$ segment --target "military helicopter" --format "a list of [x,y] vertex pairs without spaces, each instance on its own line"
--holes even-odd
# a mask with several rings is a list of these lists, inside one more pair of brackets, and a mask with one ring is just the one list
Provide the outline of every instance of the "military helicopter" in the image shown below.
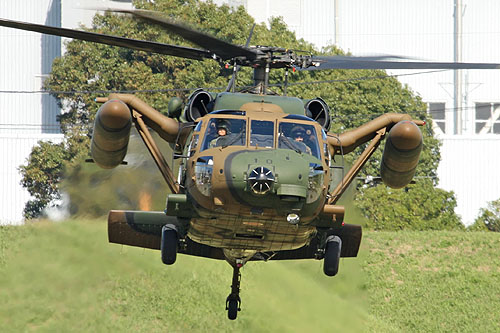
[[[250,46],[251,32],[245,46],[235,45],[175,22],[154,12],[138,10],[120,10],[115,12],[130,15],[172,32],[201,47],[199,49],[35,24],[0,19],[1,26],[72,38],[196,60],[212,59],[223,65],[232,63],[234,70],[226,91],[217,94],[197,88],[184,104],[178,97],[168,103],[168,118],[132,94],[112,94],[97,101],[104,103],[97,112],[91,143],[91,154],[94,162],[104,168],[113,168],[122,164],[126,155],[131,128],[133,123],[172,192],[166,199],[166,210],[159,212],[111,210],[108,217],[109,242],[160,250],[162,263],[174,265],[178,253],[227,261],[233,268],[231,292],[225,301],[229,319],[234,320],[241,309],[240,289],[241,267],[249,261],[308,259],[323,260],[323,272],[330,277],[338,274],[340,257],[357,257],[362,235],[361,225],[344,224],[345,208],[336,203],[385,137],[386,141],[380,166],[381,178],[385,184],[393,188],[401,188],[412,181],[423,145],[422,135],[419,128],[424,122],[403,114],[385,114],[355,129],[340,134],[328,133],[331,119],[328,105],[320,98],[304,100],[294,97],[277,95],[269,90],[269,71],[278,68],[285,68],[285,92],[288,70],[361,69],[482,69],[500,68],[500,64],[402,61],[396,57],[360,57],[304,55],[286,48],[263,46]],[[173,147],[173,158],[181,162],[176,176],[151,135],[150,128]],[[344,172],[332,163],[333,157],[351,153],[357,146],[367,146],[350,169]],[[254,71],[254,86],[236,93],[237,72],[242,65],[252,67]]]

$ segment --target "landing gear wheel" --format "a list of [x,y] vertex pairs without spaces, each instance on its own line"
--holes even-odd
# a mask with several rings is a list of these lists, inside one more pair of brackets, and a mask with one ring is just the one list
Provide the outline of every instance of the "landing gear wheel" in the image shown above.
[[234,320],[237,318],[237,314],[239,309],[239,304],[238,300],[235,299],[231,299],[227,301],[227,305],[228,317],[230,320]]
[[163,263],[167,265],[171,265],[175,263],[176,259],[177,250],[178,244],[178,237],[177,228],[173,224],[168,224],[163,226],[162,230],[161,243],[161,258]]
[[324,260],[324,264],[323,268],[324,272],[327,276],[334,276],[338,273],[341,250],[342,243],[340,237],[331,235],[327,238],[326,242]]

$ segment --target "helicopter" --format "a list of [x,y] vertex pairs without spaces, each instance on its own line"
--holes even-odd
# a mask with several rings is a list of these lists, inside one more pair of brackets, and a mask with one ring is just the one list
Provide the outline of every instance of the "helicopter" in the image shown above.
[[[305,100],[286,95],[288,70],[369,69],[487,69],[500,68],[500,64],[402,61],[401,57],[381,56],[364,57],[344,56],[316,56],[274,46],[250,46],[252,31],[245,46],[232,44],[167,18],[158,13],[141,10],[111,10],[116,13],[129,15],[167,30],[201,47],[200,49],[16,21],[0,19],[0,26],[54,35],[195,60],[213,59],[222,65],[233,64],[233,73],[225,92],[216,93],[197,88],[185,102],[175,96],[168,104],[168,117],[133,95],[115,93],[96,100],[102,103],[95,118],[91,143],[91,160],[104,169],[114,168],[124,163],[132,126],[136,128],[169,188],[164,212],[110,210],[108,217],[108,236],[109,242],[159,250],[163,264],[171,265],[176,262],[177,254],[182,254],[227,261],[233,268],[231,291],[224,304],[229,319],[234,320],[241,309],[240,287],[242,266],[251,261],[310,259],[323,260],[323,271],[328,276],[338,275],[340,257],[357,257],[362,237],[362,226],[344,223],[345,208],[337,202],[384,139],[385,144],[380,166],[380,179],[391,188],[403,188],[412,181],[424,143],[419,127],[425,123],[406,114],[387,113],[356,128],[339,134],[329,132],[331,120],[329,106],[320,98]],[[274,69],[285,69],[285,96],[277,95],[269,89],[269,72]],[[154,140],[151,129],[172,146],[173,160],[179,161],[177,176]],[[254,86],[236,92],[237,73],[241,66],[254,68]],[[364,150],[346,173],[332,162],[336,156],[342,157],[363,145]]]

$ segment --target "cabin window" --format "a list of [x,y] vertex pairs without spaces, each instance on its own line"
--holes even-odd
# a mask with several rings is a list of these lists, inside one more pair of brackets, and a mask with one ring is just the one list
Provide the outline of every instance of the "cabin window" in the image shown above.
[[274,148],[274,122],[270,121],[251,120],[250,142],[250,146],[254,146],[266,148]]
[[195,167],[195,183],[197,188],[202,194],[206,196],[210,196],[212,187],[213,162],[213,156],[204,156],[197,159]]
[[279,126],[279,133],[278,148],[295,150],[312,155],[320,160],[320,149],[318,143],[316,129],[311,125],[285,122],[281,122]]
[[197,147],[199,139],[199,137],[196,133],[196,135],[193,135],[191,142],[188,149],[189,155],[190,156],[192,156],[194,153]]
[[201,151],[207,149],[216,147],[237,146],[246,146],[246,119],[212,118],[208,123]]

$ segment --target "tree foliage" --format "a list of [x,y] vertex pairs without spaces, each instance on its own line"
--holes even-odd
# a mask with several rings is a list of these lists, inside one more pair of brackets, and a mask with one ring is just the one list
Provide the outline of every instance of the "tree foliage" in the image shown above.
[[488,203],[487,208],[481,208],[480,213],[474,224],[467,228],[472,231],[485,231],[487,230],[495,232],[500,232],[500,199],[497,199]]
[[58,189],[58,185],[61,179],[64,161],[68,158],[63,143],[57,144],[41,141],[35,146],[30,154],[26,165],[19,168],[23,176],[21,181],[21,185],[26,188],[33,198],[27,202],[24,211],[25,218],[31,218],[39,216],[42,209],[52,201],[61,198]]
[[394,190],[384,186],[378,186],[360,189],[362,200],[357,200],[356,204],[363,212],[368,221],[366,226],[375,230],[451,230],[456,229],[461,230],[465,228],[454,211],[456,201],[452,193],[439,189],[435,188],[431,180],[424,180],[412,185],[408,185],[406,190]]
[[[65,138],[65,146],[72,148],[72,154],[64,157],[77,165],[88,152],[92,123],[99,105],[94,101],[95,97],[106,95],[108,91],[135,91],[140,98],[162,112],[166,111],[169,99],[174,96],[186,97],[190,90],[199,87],[225,89],[231,72],[211,60],[199,61],[178,58],[75,40],[67,42],[67,50],[64,56],[54,61],[50,78],[45,83],[46,89],[51,90],[65,111],[59,118]],[[288,95],[303,98],[321,97],[330,105],[332,114],[332,131],[337,132],[356,127],[386,112],[410,113],[414,118],[427,120],[426,108],[422,101],[396,79],[379,70],[331,70],[327,71],[301,71],[290,73]],[[133,2],[137,8],[157,11],[235,44],[244,45],[254,21],[242,8],[232,9],[226,6],[218,7],[210,1],[182,0],[165,0],[149,1],[144,0]],[[90,31],[158,42],[195,47],[174,34],[170,34],[159,28],[125,16],[107,14],[95,16]],[[329,55],[343,53],[332,45],[318,53],[310,43],[297,39],[280,18],[272,18],[267,27],[264,23],[256,25],[251,41],[251,45],[269,45]],[[401,198],[393,201],[407,208],[396,209],[393,214],[406,214],[412,204],[419,206],[423,200],[416,189],[406,192],[389,191],[381,187],[361,191],[356,200],[365,215],[370,219],[376,211],[368,207],[368,203],[379,208],[385,204],[383,197],[378,199],[373,191],[396,196]],[[435,179],[437,166],[440,158],[438,141],[434,139],[430,124],[423,128],[424,148],[417,174]],[[452,195],[427,184],[425,197],[433,203],[443,202],[443,225],[447,225],[454,215]],[[47,203],[53,193],[57,193],[61,169],[57,169],[57,180],[50,189],[39,187],[40,207]],[[382,151],[380,147],[363,171],[364,175],[377,175]],[[238,76],[238,86],[252,85],[252,73],[250,68],[242,68]],[[270,83],[282,83],[284,70],[273,70],[270,76]],[[44,145],[34,149],[33,154],[43,156],[45,150],[57,149]],[[440,217],[434,213],[421,218],[433,220],[433,225],[439,225]],[[41,167],[30,163],[24,168],[35,168],[42,172]],[[282,86],[273,86],[272,90],[282,94]],[[347,163],[351,162],[354,157],[347,157]],[[325,83],[310,83],[321,80]]]

